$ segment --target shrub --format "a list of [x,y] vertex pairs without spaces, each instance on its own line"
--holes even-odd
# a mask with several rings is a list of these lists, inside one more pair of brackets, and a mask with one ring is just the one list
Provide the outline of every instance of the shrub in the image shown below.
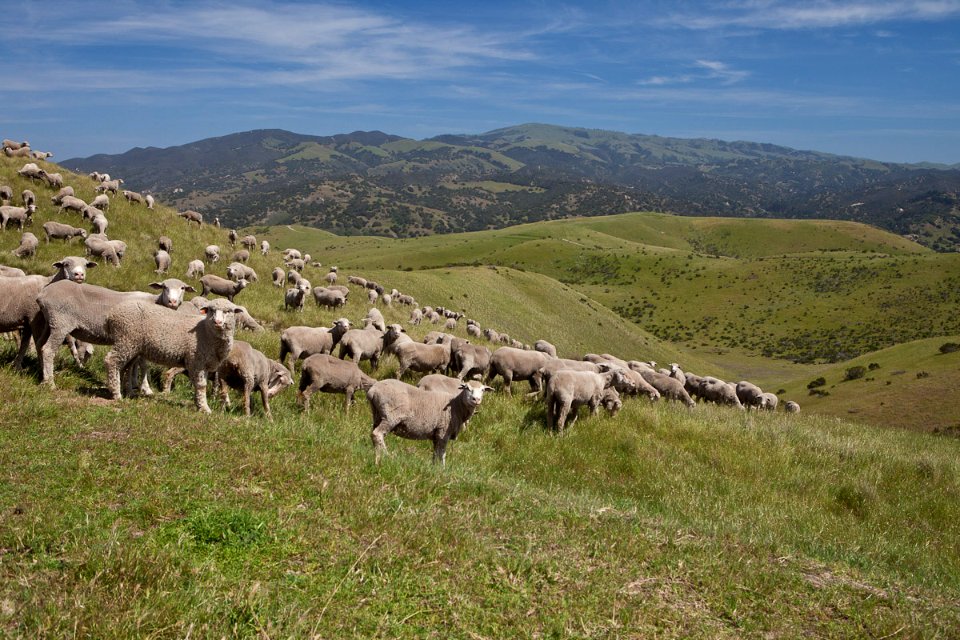
[[880,368],[882,366],[877,363],[871,363],[867,366],[870,371],[873,371]]
[[807,388],[812,390],[818,387],[826,386],[826,381],[824,377],[820,377],[808,383]]
[[864,366],[855,366],[854,367],[848,368],[845,373],[844,380],[850,381],[862,378],[865,374],[867,370]]
[[956,351],[960,350],[960,343],[948,342],[940,346],[939,349],[940,353],[944,354],[956,352]]
[[831,394],[827,391],[823,390],[814,388],[815,389],[810,389],[809,394],[810,396],[814,396],[825,397]]
[[921,371],[917,372],[916,377],[917,379],[926,378],[930,376],[929,372],[924,371]]

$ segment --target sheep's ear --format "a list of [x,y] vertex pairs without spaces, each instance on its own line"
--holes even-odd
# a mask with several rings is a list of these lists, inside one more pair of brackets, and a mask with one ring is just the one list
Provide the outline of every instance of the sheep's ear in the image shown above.
[[163,283],[159,282],[154,282],[147,285],[151,288],[156,289],[163,289],[164,287]]
[[98,263],[92,261],[88,261],[86,265],[86,268],[90,269],[94,268],[98,266]]
[[469,389],[469,385],[466,383],[464,382],[460,384],[458,388],[461,390],[465,389]]
[[204,316],[208,315],[207,314],[207,307],[205,306],[203,307],[201,307],[198,309],[200,314]]
[[184,287],[184,291],[191,292],[196,292],[196,289],[194,288],[190,285],[185,285]]
[[484,385],[482,388],[484,392],[493,392],[494,390],[492,387]]
[[54,263],[51,265],[58,269],[61,269],[64,265],[65,264],[61,261],[58,261]]
[[235,307],[232,311],[236,314],[244,313],[245,311],[245,309],[241,307]]

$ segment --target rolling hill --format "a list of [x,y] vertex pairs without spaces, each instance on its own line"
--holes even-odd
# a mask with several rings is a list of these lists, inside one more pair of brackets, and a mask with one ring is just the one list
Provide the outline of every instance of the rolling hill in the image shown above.
[[169,148],[138,148],[119,155],[102,155],[66,160],[65,166],[84,171],[104,171],[124,177],[133,188],[151,191],[174,206],[198,208],[234,226],[299,223],[349,235],[380,235],[396,237],[500,228],[522,223],[585,215],[606,215],[639,210],[668,211],[682,214],[760,218],[825,218],[869,223],[898,234],[906,234],[941,252],[960,248],[960,171],[954,167],[891,164],[757,143],[675,138],[530,124],[473,135],[448,135],[417,141],[374,131],[319,137],[272,129],[246,132]]

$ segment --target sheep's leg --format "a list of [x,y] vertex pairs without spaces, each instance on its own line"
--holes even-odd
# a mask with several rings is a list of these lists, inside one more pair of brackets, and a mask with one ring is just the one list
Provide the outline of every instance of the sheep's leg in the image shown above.
[[[245,380],[243,390],[244,410],[245,416],[250,417],[251,415],[251,397],[253,389],[253,384],[251,380]],[[265,399],[265,390],[261,384],[261,392]],[[227,385],[223,385],[223,389],[227,387]]]
[[114,350],[110,350],[106,355],[104,361],[105,365],[108,389],[111,395],[112,399],[117,400],[121,399],[121,373],[129,362],[129,357],[118,353]]
[[[45,338],[41,338],[41,345],[39,350],[42,364],[42,383],[50,386],[50,388],[56,388],[55,382],[53,377],[55,356],[57,351],[62,344],[69,332],[54,327],[50,327]],[[22,343],[21,345],[21,352],[25,351]],[[18,359],[22,359],[18,354]]]
[[261,382],[259,385],[261,400],[264,408],[264,412],[268,419],[272,421],[272,415],[269,404],[269,391],[266,382]]
[[185,373],[185,369],[181,367],[171,367],[166,370],[163,376],[163,393],[169,393],[172,389],[173,383],[176,376],[182,373]]
[[556,423],[556,406],[554,398],[548,397],[546,404],[546,412],[547,426],[549,430],[554,430]]
[[348,386],[345,390],[345,411],[348,413],[352,404],[356,388],[352,386]]
[[539,371],[531,375],[530,382],[532,392],[537,393],[541,392],[542,386],[542,377]]
[[435,463],[440,462],[441,466],[445,466],[445,453],[447,442],[447,437],[435,437],[434,442],[434,447],[433,462]]
[[512,381],[512,372],[508,371],[502,374],[505,389],[508,395],[512,395],[512,387],[511,389]]
[[29,324],[25,324],[21,329],[20,343],[17,355],[13,364],[15,370],[20,370],[22,367],[23,360],[29,347],[30,340],[33,336],[33,333]]
[[151,387],[149,378],[150,370],[148,362],[142,358],[137,361],[137,367],[141,369],[142,377],[140,387],[140,394],[145,397],[150,397],[154,395],[154,393]]
[[563,401],[560,406],[559,414],[556,423],[558,432],[562,432],[564,430],[566,421],[571,408],[571,404],[565,401]]
[[207,373],[202,369],[191,371],[188,369],[189,376],[194,387],[194,395],[196,408],[203,413],[210,414],[211,410],[207,402],[206,392],[207,382]]
[[381,457],[387,450],[384,436],[392,431],[397,425],[391,423],[385,418],[378,418],[378,422],[374,426],[371,433],[371,437],[375,450],[375,462],[380,465]]

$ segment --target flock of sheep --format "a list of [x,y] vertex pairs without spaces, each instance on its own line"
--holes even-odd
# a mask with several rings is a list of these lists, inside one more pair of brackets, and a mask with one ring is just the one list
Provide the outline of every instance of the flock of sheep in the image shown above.
[[[122,292],[86,283],[87,270],[98,265],[86,257],[68,256],[56,262],[53,276],[26,275],[23,271],[0,265],[0,332],[20,331],[20,345],[13,365],[19,370],[32,339],[40,358],[42,383],[53,386],[55,355],[65,343],[81,367],[95,344],[111,346],[105,358],[107,386],[114,400],[137,391],[150,396],[148,362],[165,366],[164,390],[169,390],[178,372],[188,375],[197,409],[209,413],[206,390],[208,374],[213,376],[224,404],[229,407],[228,387],[242,391],[246,416],[251,414],[251,395],[259,390],[265,414],[270,418],[269,400],[292,384],[301,359],[298,401],[307,412],[313,392],[343,393],[348,411],[357,390],[364,390],[374,416],[371,437],[379,462],[387,434],[433,441],[435,461],[444,463],[447,444],[463,429],[498,376],[509,395],[514,381],[529,381],[532,396],[544,398],[548,428],[560,431],[576,422],[578,409],[586,404],[594,415],[603,407],[615,415],[627,395],[676,401],[693,408],[697,400],[744,409],[776,410],[779,398],[749,382],[731,383],[682,371],[676,363],[658,370],[655,363],[623,359],[610,354],[588,354],[581,359],[561,358],[551,343],[540,339],[531,346],[467,318],[464,338],[454,334],[465,314],[441,307],[421,306],[413,297],[354,274],[338,285],[338,268],[331,266],[316,288],[302,275],[306,265],[321,267],[309,255],[291,247],[281,252],[284,266],[274,269],[271,282],[281,290],[285,310],[302,311],[309,295],[320,308],[343,308],[353,287],[363,293],[371,307],[357,328],[348,318],[339,318],[326,327],[290,326],[281,332],[279,362],[234,337],[237,328],[262,329],[234,298],[259,277],[247,263],[252,250],[270,255],[270,243],[229,231],[226,238],[234,249],[225,277],[205,273],[206,267],[220,261],[221,247],[212,244],[187,266],[186,277],[199,279],[201,294],[186,302],[185,293],[197,293],[193,286],[172,276],[150,285],[156,292]],[[59,174],[46,172],[31,161],[17,173],[52,191],[50,200],[59,213],[74,211],[90,221],[91,231],[53,220],[43,224],[46,241],[83,238],[87,255],[119,266],[128,246],[106,236],[109,193],[118,195],[123,181],[97,172],[90,174],[98,194],[90,204],[80,200]],[[39,239],[22,228],[31,223],[39,201],[31,189],[21,191],[22,207],[14,206],[12,189],[0,184],[0,228],[14,223],[22,230],[21,245],[12,253],[24,259],[35,255]],[[430,331],[421,343],[412,339],[400,323],[387,324],[378,306],[391,307],[396,303],[410,308],[409,324],[442,323],[444,331]],[[375,373],[382,357],[397,359],[396,378],[377,381],[358,366],[365,359]],[[160,235],[154,255],[158,275],[169,273],[173,240]],[[21,158],[30,145],[4,140],[4,153]],[[125,200],[153,208],[153,197],[122,190]],[[188,210],[177,214],[189,223],[203,224],[202,213]],[[423,374],[415,387],[400,380],[411,373]],[[786,412],[800,412],[796,402],[787,402]],[[490,347],[472,342],[489,341]]]

